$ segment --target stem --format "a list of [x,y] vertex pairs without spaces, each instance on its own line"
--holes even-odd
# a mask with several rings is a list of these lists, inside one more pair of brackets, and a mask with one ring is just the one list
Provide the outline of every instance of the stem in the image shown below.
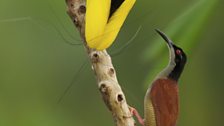
[[84,0],[66,0],[67,6],[67,12],[76,27],[79,31],[87,52],[87,53],[92,64],[92,68],[95,74],[97,81],[99,90],[100,90],[103,100],[105,103],[107,107],[111,112],[114,120],[116,124],[116,126],[134,126],[135,122],[130,111],[123,92],[118,82],[115,69],[113,66],[112,61],[110,56],[107,52],[106,50],[100,51],[95,50],[88,47],[85,40],[85,19],[86,5],[86,1]]

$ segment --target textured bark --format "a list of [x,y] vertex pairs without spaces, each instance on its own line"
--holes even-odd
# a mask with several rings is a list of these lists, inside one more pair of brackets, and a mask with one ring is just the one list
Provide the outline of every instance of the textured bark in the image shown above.
[[[116,126],[134,126],[135,122],[130,111],[123,92],[117,80],[116,73],[116,72],[113,66],[110,55],[108,54],[106,50],[100,51],[95,50],[88,47],[85,40],[85,19],[86,5],[86,1],[84,0],[66,0],[67,6],[67,12],[76,27],[79,31],[87,52],[87,53],[92,64],[92,68],[95,74],[97,81],[99,90],[100,90],[103,99],[108,108],[111,112],[114,120],[116,124]],[[97,19],[97,15],[96,13],[96,17]]]

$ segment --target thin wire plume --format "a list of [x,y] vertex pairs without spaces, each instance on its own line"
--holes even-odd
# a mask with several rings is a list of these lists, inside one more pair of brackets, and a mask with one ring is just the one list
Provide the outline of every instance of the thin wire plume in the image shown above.
[[143,26],[139,26],[137,30],[133,36],[121,47],[114,52],[111,53],[111,57],[112,55],[113,57],[118,55],[125,51],[126,48],[132,43],[139,33],[142,27]]
[[57,104],[61,103],[61,102],[70,89],[76,81],[77,81],[80,74],[85,67],[87,63],[87,60],[84,61],[84,62],[80,67],[74,76],[72,81],[71,82],[67,87],[59,98],[57,102]]
[[[65,32],[67,36],[68,35],[72,40],[80,41],[80,43],[74,43],[67,40],[68,39],[64,40],[67,41],[65,42],[71,45],[82,45],[81,42],[83,40],[75,38],[66,28],[62,22],[60,18],[55,11],[50,2],[50,0],[47,1],[49,2],[47,2],[50,9],[54,17],[56,17],[57,20],[60,25]],[[54,25],[56,30],[57,30],[62,37],[65,38],[64,35],[61,30],[57,29],[56,25]]]

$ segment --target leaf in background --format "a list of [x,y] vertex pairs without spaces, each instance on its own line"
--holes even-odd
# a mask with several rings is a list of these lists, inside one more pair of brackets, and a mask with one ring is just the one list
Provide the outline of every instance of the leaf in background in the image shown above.
[[[164,32],[178,45],[179,45],[184,48],[184,49],[187,53],[189,56],[190,50],[190,49],[196,46],[200,41],[197,40],[204,29],[207,22],[208,22],[214,11],[218,2],[218,0],[200,0],[200,1],[186,10],[170,24]],[[161,39],[158,35],[158,38],[154,41],[152,46],[151,46],[143,52],[143,59],[146,63],[147,62],[155,61],[156,58],[160,57],[160,60],[156,60],[159,62],[154,63],[154,66],[150,71],[145,82],[147,83],[145,83],[148,87],[149,81],[150,81],[155,77],[154,73],[158,73],[161,69],[161,67],[168,63],[164,61],[167,61],[164,59],[168,59],[167,55],[164,55],[165,45],[161,46],[163,39]],[[168,50],[166,53],[168,54]]]

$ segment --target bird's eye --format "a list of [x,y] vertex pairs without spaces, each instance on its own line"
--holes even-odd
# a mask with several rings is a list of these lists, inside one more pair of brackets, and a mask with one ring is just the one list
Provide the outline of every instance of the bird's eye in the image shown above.
[[181,55],[182,54],[181,50],[177,49],[176,52],[177,55]]

